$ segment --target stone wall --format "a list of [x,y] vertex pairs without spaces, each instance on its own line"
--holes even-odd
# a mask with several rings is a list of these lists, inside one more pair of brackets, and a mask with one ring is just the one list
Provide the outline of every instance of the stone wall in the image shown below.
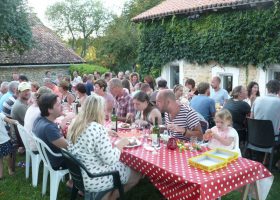
[[[217,65],[214,63],[207,64],[203,65],[196,64],[184,63],[183,68],[183,77],[184,83],[187,78],[191,78],[195,80],[196,83],[203,82],[209,82],[210,84],[212,77],[212,68]],[[249,64],[248,69],[248,73],[246,76],[246,67],[240,68],[239,69],[238,85],[246,85],[251,81],[258,81],[259,79],[259,70],[254,66]]]
[[12,74],[14,73],[23,74],[27,76],[30,81],[35,81],[39,83],[41,85],[43,82],[43,78],[45,77],[45,73],[46,71],[50,71],[52,74],[52,79],[55,80],[57,75],[60,74],[66,75],[70,75],[69,72],[69,67],[67,66],[60,66],[58,67],[13,67],[0,67],[0,80],[3,81],[11,81],[12,79]]

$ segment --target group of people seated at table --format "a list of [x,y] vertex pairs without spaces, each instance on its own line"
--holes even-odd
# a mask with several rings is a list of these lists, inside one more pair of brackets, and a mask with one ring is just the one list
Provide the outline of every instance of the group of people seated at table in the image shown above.
[[[141,84],[138,73],[132,73],[130,79],[125,77],[123,73],[119,73],[114,79],[111,74],[105,74],[103,78],[94,81],[82,80],[75,71],[73,81],[61,80],[57,85],[46,78],[44,86],[39,88],[31,94],[31,84],[26,81],[18,85],[12,81],[9,86],[9,96],[3,95],[0,100],[4,108],[10,97],[18,98],[19,106],[23,125],[41,139],[57,154],[61,148],[67,149],[83,163],[91,173],[96,173],[115,170],[120,172],[121,180],[126,191],[138,183],[141,177],[139,173],[128,167],[119,161],[122,149],[130,142],[125,138],[120,139],[116,144],[112,145],[108,131],[105,126],[105,121],[110,119],[111,112],[115,107],[118,120],[127,123],[136,123],[140,128],[153,126],[156,117],[159,123],[164,125],[171,137],[187,141],[191,137],[196,137],[200,140],[209,141],[209,148],[221,147],[240,152],[239,147],[239,131],[243,130],[245,126],[244,122],[247,116],[261,119],[263,115],[272,121],[276,132],[280,129],[280,100],[279,96],[280,84],[278,80],[272,80],[267,83],[268,94],[259,98],[258,84],[254,81],[248,85],[248,97],[246,88],[242,86],[235,87],[231,94],[232,98],[229,98],[228,92],[220,87],[220,77],[213,77],[211,84],[202,81],[196,88],[194,80],[188,79],[185,84],[186,88],[182,85],[176,85],[173,90],[167,88],[167,81],[161,78],[157,80],[158,90],[155,89],[153,77],[149,76],[144,78],[144,83]],[[66,139],[62,134],[55,120],[63,114],[63,105],[68,104],[69,106],[79,98],[81,108],[69,126]],[[84,183],[86,190],[95,192],[109,189],[113,185],[111,177],[106,177],[91,179],[83,172]],[[0,140],[0,179],[1,177],[1,159],[12,152],[12,147],[5,141]],[[49,159],[54,169],[67,168],[63,159],[49,155]],[[118,191],[113,191],[106,194],[105,199],[115,199],[118,195]],[[211,127],[203,131],[201,122],[212,123]],[[34,98],[30,106],[28,101],[30,95]],[[185,89],[189,90],[189,94],[185,95]],[[16,111],[12,109],[12,113],[17,113]],[[73,92],[70,85],[74,86]],[[14,120],[20,121],[20,119],[14,118]]]

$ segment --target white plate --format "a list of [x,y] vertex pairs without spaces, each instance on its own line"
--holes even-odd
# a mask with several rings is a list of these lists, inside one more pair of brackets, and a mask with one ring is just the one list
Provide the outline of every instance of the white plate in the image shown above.
[[133,145],[128,145],[124,147],[126,148],[132,148],[137,147],[141,145],[141,141],[137,139],[132,138],[134,139],[129,139],[129,141],[133,141],[137,142]]
[[118,128],[121,129],[127,129],[125,130],[131,129],[131,126],[127,127],[128,128],[122,127],[122,124],[124,123],[118,123]]

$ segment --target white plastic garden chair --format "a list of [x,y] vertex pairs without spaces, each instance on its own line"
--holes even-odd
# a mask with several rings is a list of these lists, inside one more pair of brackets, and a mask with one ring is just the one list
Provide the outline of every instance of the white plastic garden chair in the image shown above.
[[34,140],[35,138],[35,143],[38,149],[40,155],[44,163],[43,178],[42,195],[44,195],[46,193],[48,177],[49,171],[50,173],[50,200],[55,200],[57,199],[57,195],[59,184],[60,182],[67,173],[69,173],[69,171],[64,169],[65,170],[54,170],[52,167],[50,162],[48,158],[47,152],[52,155],[57,157],[61,157],[62,155],[59,153],[55,153],[40,139],[34,135],[33,136]]
[[26,155],[26,167],[25,171],[26,175],[26,179],[30,178],[29,177],[30,165],[30,159],[31,157],[32,171],[32,183],[33,187],[36,187],[38,183],[38,180],[39,168],[41,160],[42,160],[40,155],[39,154],[35,154],[30,147],[28,140],[28,139],[33,138],[32,133],[29,133],[21,124],[17,123],[17,128],[20,136],[25,147]]

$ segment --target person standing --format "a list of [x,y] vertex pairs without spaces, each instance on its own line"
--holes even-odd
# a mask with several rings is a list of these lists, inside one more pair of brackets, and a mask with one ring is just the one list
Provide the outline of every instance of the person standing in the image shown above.
[[221,79],[217,76],[216,76],[212,78],[211,84],[212,90],[210,92],[210,96],[215,102],[220,104],[220,106],[223,106],[228,99],[229,99],[229,95],[227,91],[225,89],[221,88],[220,87]]
[[256,98],[260,96],[259,87],[258,83],[253,81],[249,83],[247,87],[248,95],[248,97],[243,101],[247,102],[252,108],[252,106]]

